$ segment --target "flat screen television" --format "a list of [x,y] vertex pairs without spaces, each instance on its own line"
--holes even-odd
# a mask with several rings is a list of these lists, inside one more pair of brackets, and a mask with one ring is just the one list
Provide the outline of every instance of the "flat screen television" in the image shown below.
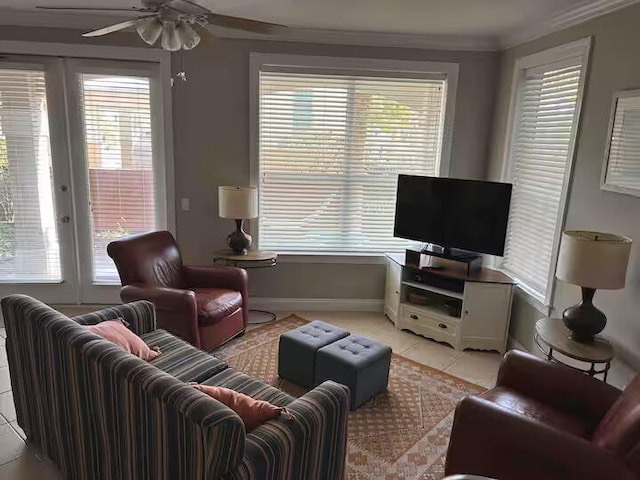
[[404,175],[399,175],[396,204],[394,231],[396,237],[435,244],[445,249],[458,249],[500,256],[504,255],[504,248],[511,197],[512,184],[447,178]]

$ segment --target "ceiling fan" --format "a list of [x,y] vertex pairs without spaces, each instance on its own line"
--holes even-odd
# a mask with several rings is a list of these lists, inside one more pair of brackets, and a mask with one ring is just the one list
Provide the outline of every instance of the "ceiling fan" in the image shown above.
[[59,7],[37,6],[38,9],[72,11],[119,11],[143,14],[134,18],[83,34],[84,37],[94,37],[110,34],[131,27],[135,27],[138,34],[148,45],[154,45],[160,38],[160,44],[163,49],[170,51],[176,51],[182,49],[189,50],[197,46],[200,41],[200,36],[194,27],[204,27],[208,25],[214,25],[256,33],[269,34],[285,28],[285,26],[266,22],[214,13],[192,0],[141,0],[142,7],[119,8],[109,7]]

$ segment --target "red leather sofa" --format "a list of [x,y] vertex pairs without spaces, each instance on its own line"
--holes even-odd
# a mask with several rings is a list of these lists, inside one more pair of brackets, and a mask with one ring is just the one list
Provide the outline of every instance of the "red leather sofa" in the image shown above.
[[623,392],[601,381],[564,366],[546,361],[520,351],[512,351],[507,353],[500,367],[496,387],[478,396],[467,397],[457,406],[445,468],[446,474],[476,474],[504,480],[630,480],[640,478],[640,376],[636,376]]
[[248,314],[248,284],[246,271],[239,268],[215,266],[200,267],[184,265],[177,243],[169,231],[159,231],[125,237],[112,242],[107,247],[108,254],[115,262],[123,286],[120,295],[123,303],[141,300],[151,301],[155,307],[158,327],[164,329],[203,350],[210,351],[245,331]]

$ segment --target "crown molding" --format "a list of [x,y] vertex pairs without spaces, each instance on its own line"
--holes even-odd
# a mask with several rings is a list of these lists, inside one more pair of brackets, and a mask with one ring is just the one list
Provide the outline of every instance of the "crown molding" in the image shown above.
[[377,47],[396,47],[432,50],[465,51],[493,52],[500,50],[499,38],[490,36],[468,36],[413,34],[355,31],[346,31],[322,29],[312,29],[294,28],[280,34],[267,36],[234,30],[211,28],[216,34],[223,38],[278,41],[287,42],[350,45]]
[[11,9],[0,9],[0,26],[50,27],[54,28],[83,29],[99,28],[110,23],[115,23],[132,18],[131,15],[100,15],[79,13],[67,14],[45,11],[27,11]]
[[[210,26],[211,32],[222,38],[270,41],[350,45],[381,47],[396,47],[439,50],[470,51],[499,51],[498,37],[476,36],[434,35],[350,31],[293,28],[279,34],[269,36]],[[0,25],[81,29],[97,28],[129,18],[115,15],[102,16],[87,14],[63,14],[47,12],[36,12],[0,9]]]
[[534,22],[528,26],[515,30],[508,34],[500,37],[500,45],[501,49],[508,49],[528,42],[558,31],[580,24],[598,17],[624,8],[640,2],[640,0],[596,0],[580,7],[574,7],[568,10],[551,15],[538,22]]

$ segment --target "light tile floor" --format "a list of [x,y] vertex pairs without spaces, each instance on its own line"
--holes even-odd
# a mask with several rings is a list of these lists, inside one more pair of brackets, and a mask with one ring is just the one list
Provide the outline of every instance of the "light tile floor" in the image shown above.
[[[394,352],[420,363],[452,374],[458,377],[488,388],[494,386],[501,355],[494,353],[469,351],[459,352],[450,347],[413,334],[397,330],[393,325],[382,313],[366,312],[298,312],[299,316],[309,320],[322,320],[342,327],[354,333],[371,337],[391,346]],[[55,466],[33,448],[27,446],[24,441],[24,433],[15,421],[15,414],[5,350],[5,329],[0,327],[0,480],[51,480],[60,478]],[[75,315],[85,313],[76,310],[64,312]],[[277,316],[281,318],[288,314],[282,313]]]

